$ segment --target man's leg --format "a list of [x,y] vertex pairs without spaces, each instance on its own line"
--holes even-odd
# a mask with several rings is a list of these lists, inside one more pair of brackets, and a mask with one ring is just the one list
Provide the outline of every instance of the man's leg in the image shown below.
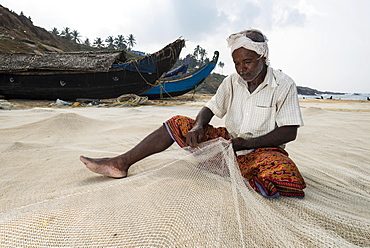
[[[174,116],[165,122],[166,127],[174,141],[181,147],[185,147],[189,145],[186,142],[186,137],[187,133],[191,130],[194,125],[195,121],[194,119],[184,116],[177,115],[179,116]],[[208,124],[204,128],[204,136],[202,142],[208,141],[214,139],[221,137],[225,139],[229,139],[228,133],[225,127],[214,127]]]
[[161,127],[150,134],[145,138],[137,145],[133,148],[127,152],[123,154],[116,157],[108,158],[100,158],[96,159],[80,156],[80,160],[85,164],[87,168],[96,173],[102,174],[109,177],[116,178],[122,178],[127,176],[127,172],[130,166],[135,163],[144,158],[153,154],[163,151],[172,145],[174,142],[166,129],[166,128],[163,124]]
[[288,153],[284,149],[273,147],[267,148],[260,148],[245,155],[236,156],[242,176],[247,179],[252,187],[266,197],[275,197],[281,195],[299,197],[304,197],[303,189],[306,187],[304,180],[294,162],[288,157]]

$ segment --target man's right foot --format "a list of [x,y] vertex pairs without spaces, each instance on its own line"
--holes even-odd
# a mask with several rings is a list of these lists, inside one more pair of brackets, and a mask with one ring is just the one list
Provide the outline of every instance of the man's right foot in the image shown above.
[[128,168],[128,166],[126,170],[118,169],[118,159],[116,158],[103,158],[95,159],[87,157],[81,156],[80,155],[80,159],[85,165],[88,169],[96,173],[104,175],[109,177],[116,178],[123,178],[127,176],[127,172]]

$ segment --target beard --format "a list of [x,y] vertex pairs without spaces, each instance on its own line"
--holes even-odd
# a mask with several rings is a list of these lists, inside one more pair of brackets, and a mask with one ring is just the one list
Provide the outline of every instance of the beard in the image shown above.
[[255,69],[257,70],[249,71],[244,71],[239,73],[239,74],[245,82],[253,82],[259,76],[260,76],[265,66],[263,65],[258,68]]

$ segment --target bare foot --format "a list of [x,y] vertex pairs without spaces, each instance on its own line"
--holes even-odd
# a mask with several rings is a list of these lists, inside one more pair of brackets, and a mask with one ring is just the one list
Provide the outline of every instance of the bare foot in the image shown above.
[[[122,160],[116,157],[114,158],[103,158],[95,159],[82,156],[80,156],[80,160],[85,164],[87,168],[96,173],[104,175],[109,177],[116,178],[123,178],[127,176],[128,166],[123,166],[122,164]],[[123,168],[125,169],[120,169]]]

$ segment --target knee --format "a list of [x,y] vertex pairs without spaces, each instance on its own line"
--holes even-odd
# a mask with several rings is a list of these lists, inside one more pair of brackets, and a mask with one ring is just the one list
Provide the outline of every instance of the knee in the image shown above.
[[191,119],[191,118],[184,116],[180,115],[176,115],[172,117],[167,121],[176,122],[174,123],[181,122],[183,122],[181,121],[187,119]]

